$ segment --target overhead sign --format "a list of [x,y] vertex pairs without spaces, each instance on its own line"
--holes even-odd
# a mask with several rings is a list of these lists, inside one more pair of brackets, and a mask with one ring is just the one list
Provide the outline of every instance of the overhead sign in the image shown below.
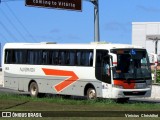
[[81,11],[82,9],[82,1],[80,0],[26,0],[25,3],[26,6],[34,6],[39,7],[54,8],[61,9],[74,10]]

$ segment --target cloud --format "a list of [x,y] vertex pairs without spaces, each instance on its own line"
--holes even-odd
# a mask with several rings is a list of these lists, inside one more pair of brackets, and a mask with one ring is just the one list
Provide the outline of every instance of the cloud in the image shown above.
[[137,8],[145,12],[150,12],[154,13],[157,12],[155,13],[160,12],[160,9],[158,8],[146,6],[139,5],[138,7],[137,5]]

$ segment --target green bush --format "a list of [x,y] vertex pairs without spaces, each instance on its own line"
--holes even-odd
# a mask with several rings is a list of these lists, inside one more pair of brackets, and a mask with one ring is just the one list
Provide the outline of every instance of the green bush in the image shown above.
[[160,83],[160,70],[158,70],[157,73],[157,83]]

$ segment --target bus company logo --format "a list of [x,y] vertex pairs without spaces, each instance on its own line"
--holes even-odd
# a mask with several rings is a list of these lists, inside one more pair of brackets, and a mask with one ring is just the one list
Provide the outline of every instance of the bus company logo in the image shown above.
[[11,112],[2,112],[2,117],[11,117]]
[[15,111],[17,112],[2,112],[2,116],[0,117],[7,118],[12,118],[10,117],[15,118],[20,118],[33,117],[31,118],[38,117],[36,118],[42,117],[42,113],[38,112],[21,112]]
[[68,77],[68,78],[56,85],[54,87],[57,92],[60,92],[61,91],[70,85],[75,82],[79,79],[77,75],[72,71],[61,70],[51,69],[42,68],[43,72],[47,75],[58,76],[64,76]]

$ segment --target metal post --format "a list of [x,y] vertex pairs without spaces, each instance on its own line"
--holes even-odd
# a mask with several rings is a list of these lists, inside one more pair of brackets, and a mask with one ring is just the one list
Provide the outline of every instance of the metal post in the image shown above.
[[155,64],[154,69],[155,69],[154,72],[154,83],[156,83],[157,77],[157,66]]
[[154,83],[156,83],[157,77],[157,63],[158,65],[157,56],[157,48],[158,42],[158,38],[156,38],[155,41],[155,56],[156,54],[155,59],[154,74]]
[[158,38],[156,38],[155,45],[155,54],[157,54],[157,48],[158,42]]
[[97,0],[91,0],[91,1],[94,5],[94,40],[95,42],[99,42],[100,41],[100,37],[99,26],[99,1]]

